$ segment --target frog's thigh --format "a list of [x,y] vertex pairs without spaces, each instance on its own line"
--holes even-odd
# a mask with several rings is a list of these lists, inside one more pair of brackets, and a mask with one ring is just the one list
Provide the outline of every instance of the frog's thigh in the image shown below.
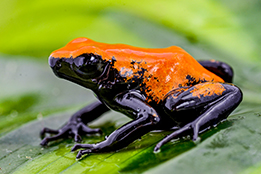
[[224,100],[232,100],[232,102],[228,105],[218,105],[218,107],[224,108],[222,107],[228,108],[232,105],[237,105],[241,101],[242,95],[242,94],[239,88],[231,84],[224,83],[208,82],[204,82],[206,83],[201,83],[196,85],[177,95],[177,93],[171,93],[166,97],[165,98],[164,103],[164,107],[166,111],[171,111],[171,112],[188,110],[202,108],[207,108],[211,107],[211,106],[221,102]]
[[164,102],[164,108],[168,115],[172,114],[174,119],[179,119],[176,121],[180,121],[185,124],[186,124],[185,120],[192,121],[204,115],[212,122],[218,122],[226,118],[238,105],[242,99],[242,94],[239,88],[231,84],[221,83],[207,82],[205,83],[198,84],[192,87],[178,95],[171,94],[167,96]]
[[177,138],[185,134],[193,132],[193,140],[196,140],[198,136],[199,130],[202,130],[207,127],[213,125],[226,118],[238,105],[242,99],[242,94],[239,88],[230,84],[216,83],[212,83],[208,82],[206,83],[198,84],[177,96],[178,95],[169,95],[165,100],[165,110],[172,113],[174,115],[180,113],[181,116],[185,117],[184,120],[187,120],[188,115],[184,115],[182,111],[192,111],[189,113],[198,115],[191,121],[183,122],[183,127],[169,135],[159,142],[155,147],[154,151],[156,151],[164,144],[168,142],[172,139]]

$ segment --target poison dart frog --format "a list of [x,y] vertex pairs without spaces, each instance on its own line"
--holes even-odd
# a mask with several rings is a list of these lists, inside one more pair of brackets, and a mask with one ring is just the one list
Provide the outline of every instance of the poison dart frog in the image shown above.
[[[86,134],[101,133],[101,129],[90,129],[87,124],[111,109],[120,112],[133,119],[113,132],[103,141],[96,144],[77,144],[71,149],[74,151],[81,149],[75,158],[80,158],[85,154],[98,152],[115,151],[125,147],[148,132],[155,130],[172,130],[174,132],[164,138],[155,146],[154,151],[158,151],[162,145],[173,139],[186,135],[191,135],[194,141],[198,139],[199,132],[217,124],[228,117],[228,116],[239,104],[242,100],[242,91],[236,86],[231,84],[233,76],[233,71],[231,67],[225,63],[212,60],[210,61],[197,61],[189,54],[179,47],[173,46],[166,48],[152,49],[154,48],[140,48],[122,44],[108,44],[96,42],[90,39],[81,37],[74,39],[64,47],[57,50],[52,53],[49,58],[49,64],[55,74],[59,77],[71,81],[91,90],[96,94],[98,101],[76,112],[62,128],[56,130],[45,128],[41,131],[42,140],[41,145],[46,145],[50,142],[68,136],[73,136],[76,143],[81,141],[80,134]],[[46,133],[56,134],[51,137],[44,137]]]

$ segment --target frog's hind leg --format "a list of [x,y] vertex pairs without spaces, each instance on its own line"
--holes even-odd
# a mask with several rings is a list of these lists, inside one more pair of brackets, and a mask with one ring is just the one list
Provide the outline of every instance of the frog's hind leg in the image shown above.
[[233,71],[232,67],[231,67],[227,64],[226,63],[213,60],[207,61],[209,60],[204,60],[206,61],[198,61],[203,67],[215,74],[222,78],[225,82],[230,83],[232,82],[233,78]]
[[208,127],[214,125],[227,118],[230,113],[238,106],[242,99],[242,94],[239,88],[230,84],[206,82],[207,83],[198,84],[177,96],[172,94],[167,97],[164,102],[164,108],[168,115],[172,114],[175,120],[182,120],[183,126],[178,130],[174,132],[166,137],[156,145],[154,151],[157,151],[164,144],[175,138],[181,137],[182,135],[193,134],[193,138],[194,142],[198,137],[199,130],[203,130]]

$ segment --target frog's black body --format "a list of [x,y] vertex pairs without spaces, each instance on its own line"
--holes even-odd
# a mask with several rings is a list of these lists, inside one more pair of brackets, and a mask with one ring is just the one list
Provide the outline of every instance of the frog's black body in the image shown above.
[[[165,138],[155,146],[155,152],[164,144],[172,139],[188,134],[193,134],[193,140],[197,139],[199,131],[216,124],[227,117],[238,105],[242,99],[242,94],[239,88],[227,83],[219,83],[224,87],[224,92],[220,95],[215,94],[203,97],[194,96],[192,91],[197,89],[197,83],[192,86],[183,86],[170,92],[164,100],[157,102],[152,100],[149,102],[146,101],[146,93],[143,92],[142,79],[134,78],[126,82],[125,77],[120,74],[118,70],[113,68],[113,61],[104,61],[101,56],[87,55],[82,55],[77,58],[58,58],[50,57],[49,63],[56,75],[62,78],[67,79],[80,85],[90,89],[97,95],[99,101],[92,104],[75,113],[64,127],[58,130],[52,130],[45,127],[41,133],[43,138],[45,133],[55,133],[56,135],[52,137],[45,137],[40,145],[46,145],[51,141],[58,139],[65,136],[72,135],[77,142],[81,141],[79,133],[88,134],[100,132],[100,129],[90,129],[85,125],[111,109],[118,111],[133,119],[134,120],[124,125],[110,134],[106,140],[96,144],[78,144],[73,147],[72,151],[82,148],[86,148],[78,153],[77,158],[79,158],[84,154],[94,152],[113,151],[125,147],[132,142],[147,133],[153,130],[164,130],[177,129],[173,133]],[[205,68],[219,76],[227,82],[232,82],[233,73],[231,68],[226,64],[221,62],[205,61],[198,62]],[[81,70],[82,65],[77,67],[83,56],[88,58],[92,57],[96,58],[88,63],[88,70]],[[204,82],[204,84],[212,86],[212,82]]]

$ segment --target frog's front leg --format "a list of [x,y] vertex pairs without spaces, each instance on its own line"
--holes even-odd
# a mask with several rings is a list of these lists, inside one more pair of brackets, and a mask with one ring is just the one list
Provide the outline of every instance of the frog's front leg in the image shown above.
[[[43,128],[41,132],[40,133],[41,138],[44,138],[41,143],[42,146],[46,145],[50,142],[58,139],[65,138],[69,136],[74,136],[74,140],[77,142],[81,142],[81,138],[79,134],[88,134],[101,133],[101,129],[92,129],[85,125],[92,121],[101,115],[109,110],[106,106],[99,101],[87,106],[75,113],[65,125],[61,128],[57,130],[55,130],[47,128]],[[55,134],[57,134],[51,137],[45,137],[45,133]]]
[[[242,100],[242,93],[240,89],[234,85],[222,83],[206,82],[207,83],[198,84],[192,87],[178,95],[174,94],[170,94],[165,101],[165,111],[171,115],[171,113],[176,120],[183,120],[183,125],[180,129],[174,132],[166,137],[156,145],[154,151],[158,151],[162,145],[166,143],[175,138],[177,138],[183,135],[187,135],[192,133],[194,142],[198,137],[199,130],[203,130],[210,126],[212,126],[227,118],[230,113],[237,107]],[[189,120],[185,122],[184,120]]]
[[85,148],[85,150],[80,150],[76,158],[81,158],[82,155],[89,153],[95,152],[114,151],[122,148],[126,146],[142,136],[152,130],[157,129],[158,124],[160,121],[160,117],[154,109],[143,101],[142,99],[137,97],[134,93],[128,92],[130,93],[122,94],[116,97],[115,101],[117,106],[121,108],[125,111],[124,113],[130,116],[135,118],[134,120],[129,122],[113,132],[108,136],[106,140],[96,144],[76,144],[71,150],[74,151],[81,148]]

